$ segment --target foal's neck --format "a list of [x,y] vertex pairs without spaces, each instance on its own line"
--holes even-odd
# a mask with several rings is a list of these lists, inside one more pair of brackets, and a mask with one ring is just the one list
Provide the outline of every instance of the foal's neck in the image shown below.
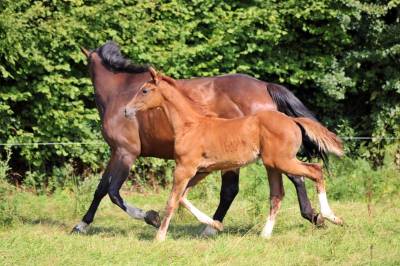
[[162,107],[167,115],[170,123],[171,124],[175,134],[179,133],[183,128],[196,123],[200,121],[203,116],[196,111],[178,89],[170,85],[169,86],[161,89],[161,92],[164,98],[164,103],[163,101]]

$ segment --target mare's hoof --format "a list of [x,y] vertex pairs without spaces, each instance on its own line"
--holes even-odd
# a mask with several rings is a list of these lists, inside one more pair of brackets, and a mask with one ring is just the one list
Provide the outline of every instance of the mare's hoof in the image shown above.
[[88,231],[87,230],[89,224],[86,223],[82,221],[79,223],[72,229],[71,234],[84,234]]
[[75,226],[70,233],[71,234],[86,234],[86,230],[79,228],[79,226]]
[[323,216],[321,215],[323,214],[317,213],[319,214],[315,214],[313,218],[313,224],[317,227],[321,227],[321,228],[325,226],[325,220]]
[[159,228],[161,224],[161,220],[159,215],[158,212],[154,211],[155,210],[151,210],[146,212],[144,219],[146,223],[153,226],[157,228]]

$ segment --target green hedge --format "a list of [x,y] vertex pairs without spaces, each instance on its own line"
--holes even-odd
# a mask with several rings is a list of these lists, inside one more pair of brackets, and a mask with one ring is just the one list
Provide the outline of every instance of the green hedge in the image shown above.
[[[78,47],[96,48],[110,40],[118,41],[124,53],[138,63],[150,63],[176,78],[217,75],[224,73],[247,73],[261,79],[286,85],[329,126],[345,136],[400,137],[400,44],[399,1],[309,0],[265,1],[151,1],[109,0],[105,1],[61,0],[34,1],[22,0],[1,0],[0,8],[0,142],[87,141],[101,140],[99,120],[93,97],[93,88],[89,79],[84,57]],[[17,171],[37,170],[50,172],[52,167],[72,162],[76,168],[95,167],[103,164],[108,156],[107,145],[94,146],[63,146],[13,147],[12,167]],[[370,143],[360,151],[365,155],[379,155],[379,150]],[[393,140],[374,141],[382,147]],[[357,142],[348,142],[348,148],[355,150]]]

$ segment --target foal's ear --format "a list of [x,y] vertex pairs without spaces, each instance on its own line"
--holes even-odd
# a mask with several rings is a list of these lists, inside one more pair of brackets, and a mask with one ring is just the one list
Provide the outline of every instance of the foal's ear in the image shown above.
[[159,82],[161,78],[159,74],[158,74],[154,68],[150,67],[149,66],[149,71],[152,77],[152,78],[156,85],[158,85]]

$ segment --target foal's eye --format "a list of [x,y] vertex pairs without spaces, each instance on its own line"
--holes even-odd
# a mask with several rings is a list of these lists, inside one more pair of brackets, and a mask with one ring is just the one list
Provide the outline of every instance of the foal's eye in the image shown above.
[[147,94],[150,90],[147,88],[143,88],[142,92],[143,94]]

